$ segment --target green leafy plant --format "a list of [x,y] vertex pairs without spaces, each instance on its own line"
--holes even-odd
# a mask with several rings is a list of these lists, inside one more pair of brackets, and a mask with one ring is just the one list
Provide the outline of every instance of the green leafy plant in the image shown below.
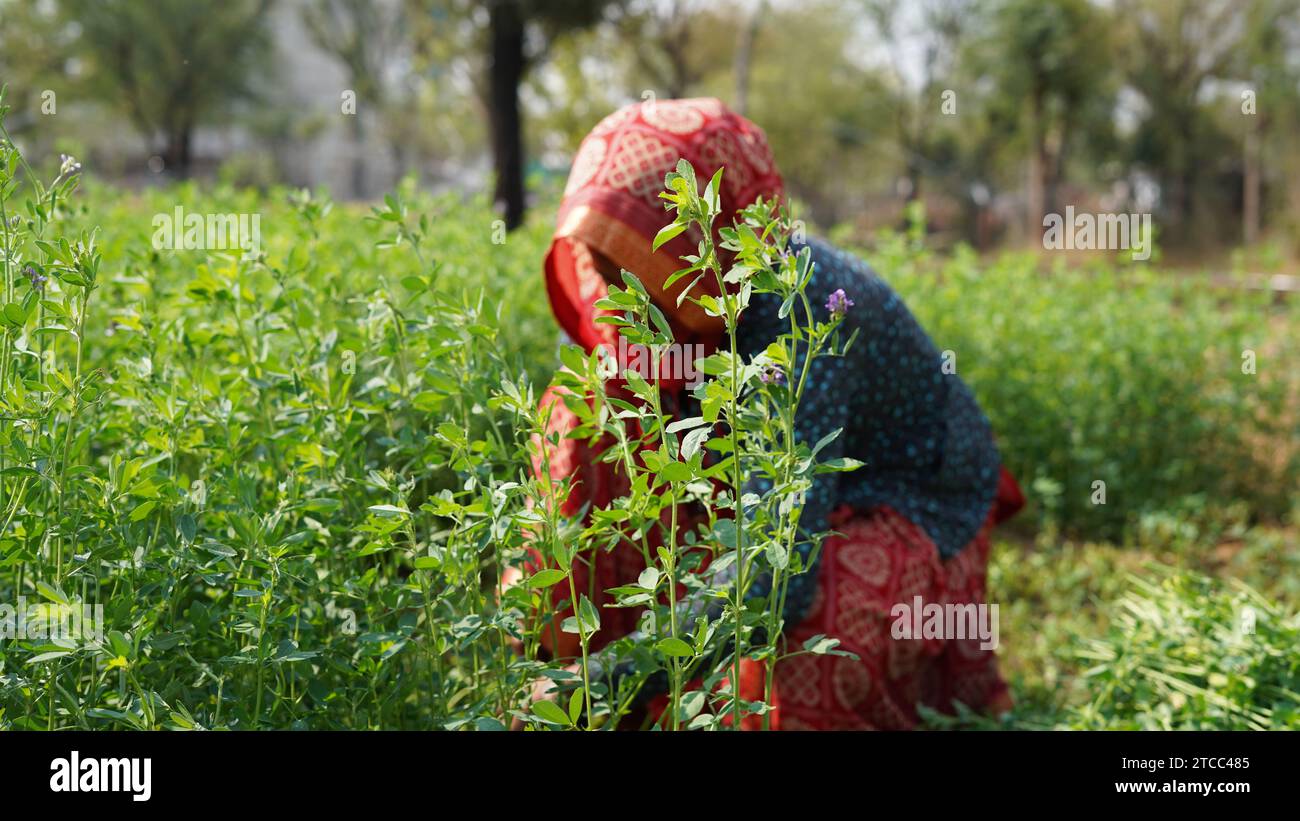
[[[709,378],[692,389],[701,414],[676,420],[666,413],[660,385],[630,368],[623,373],[628,396],[611,393],[602,357],[569,347],[561,355],[568,368],[556,378],[579,425],[571,436],[610,443],[603,457],[626,475],[629,491],[607,508],[591,511],[591,522],[571,549],[563,542],[553,543],[552,557],[577,606],[568,628],[578,632],[582,655],[582,695],[591,727],[593,692],[612,701],[600,714],[612,726],[650,675],[666,672],[669,694],[665,723],[670,729],[719,727],[727,715],[735,728],[748,712],[769,717],[773,668],[792,653],[781,644],[781,609],[789,576],[806,570],[795,543],[812,540],[812,556],[824,535],[799,531],[800,500],[817,472],[854,469],[852,459],[817,464],[815,453],[827,444],[797,441],[794,421],[810,365],[820,355],[842,355],[848,344],[838,338],[839,317],[818,321],[805,292],[812,273],[810,254],[788,250],[793,223],[788,211],[774,203],[755,203],[714,238],[721,170],[701,189],[690,164],[683,162],[665,179],[667,205],[676,216],[657,236],[655,246],[691,228],[704,238],[665,285],[692,278],[679,299],[695,301],[708,315],[721,319],[726,331],[721,349],[698,364]],[[600,625],[597,609],[572,586],[575,554],[616,548],[625,539],[640,550],[647,564],[636,583],[612,590],[618,606],[646,608],[645,648],[617,646],[613,656],[639,656],[638,677],[620,694],[592,686],[587,638]],[[613,313],[597,320],[614,325],[628,343],[649,350],[652,375],[674,343],[673,327],[634,273],[623,271],[624,288],[613,284],[597,306]],[[748,362],[737,349],[738,324],[752,296],[769,293],[780,299],[791,329]],[[764,702],[745,702],[723,681],[738,682],[741,660],[747,656],[768,663]],[[760,574],[770,580],[767,596],[751,598],[748,591]],[[831,639],[792,652],[839,652]],[[725,607],[708,608],[677,600],[679,587],[695,602],[725,602]],[[693,289],[706,277],[716,285],[715,296]],[[553,708],[540,701],[534,710],[553,724]],[[776,369],[792,374],[789,382],[762,378]],[[703,690],[684,692],[687,681],[702,679]],[[687,504],[700,511],[697,522],[686,522]]]

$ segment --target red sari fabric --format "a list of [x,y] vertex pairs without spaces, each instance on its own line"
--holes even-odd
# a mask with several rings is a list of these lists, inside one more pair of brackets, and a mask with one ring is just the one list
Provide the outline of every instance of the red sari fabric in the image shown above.
[[893,606],[920,598],[925,604],[980,604],[986,602],[986,573],[993,514],[965,549],[943,562],[934,544],[919,527],[888,507],[882,507],[852,517],[836,527],[842,535],[827,539],[820,565],[817,593],[806,617],[786,633],[788,645],[794,649],[818,633],[840,639],[842,649],[855,653],[859,659],[828,655],[804,655],[785,660],[777,666],[778,713],[782,730],[897,730],[913,728],[919,721],[918,706],[924,705],[942,713],[953,713],[954,700],[978,710],[1006,692],[993,649],[981,649],[979,638],[954,639],[892,638]]
[[[859,514],[846,507],[837,512],[835,526],[839,534],[826,540],[819,565],[817,593],[804,619],[784,632],[787,650],[798,648],[816,635],[840,639],[839,648],[859,656],[804,655],[786,659],[777,665],[768,723],[772,730],[902,730],[914,728],[920,720],[918,707],[923,705],[941,713],[953,714],[955,701],[977,710],[1008,693],[998,670],[994,649],[982,649],[980,639],[892,638],[893,608],[899,603],[972,604],[986,603],[989,530],[1025,502],[1011,475],[1003,471],[996,501],[983,528],[959,555],[942,561],[936,546],[918,526],[887,506]],[[740,693],[745,700],[762,700],[765,686],[764,667],[754,662],[742,666]],[[659,696],[649,706],[650,715],[661,715],[668,708],[667,696]],[[761,716],[742,718],[742,729],[760,729]]]
[[[1005,690],[991,652],[971,649],[970,642],[892,641],[888,618],[893,605],[919,594],[925,602],[983,603],[989,527],[1018,510],[1024,501],[1013,479],[1004,470],[997,498],[987,524],[964,551],[945,563],[923,530],[892,510],[842,511],[836,527],[844,534],[827,540],[820,559],[818,593],[807,618],[785,631],[791,648],[819,632],[839,639],[860,661],[834,656],[803,656],[783,662],[777,669],[773,729],[896,729],[914,726],[920,703],[948,710],[953,698],[977,709]],[[609,353],[618,351],[613,326],[596,323],[595,302],[606,294],[606,285],[593,260],[593,251],[638,274],[674,326],[677,341],[716,345],[719,330],[661,286],[681,254],[694,252],[698,237],[679,236],[651,255],[652,238],[669,219],[658,197],[665,175],[685,156],[703,181],[724,164],[721,227],[755,198],[779,196],[783,185],[761,130],[714,99],[647,102],[628,106],[604,119],[583,142],[573,166],[545,270],[548,295],[557,319],[570,338],[589,352],[604,344]],[[606,507],[628,489],[622,469],[599,458],[609,443],[563,438],[577,423],[556,392],[547,390],[540,403],[550,409],[549,432],[559,435],[557,446],[534,441],[534,471],[553,480],[572,479],[571,491],[560,507],[565,515]],[[601,611],[601,629],[591,638],[594,651],[637,628],[638,610],[613,608],[608,589],[634,583],[646,564],[639,546],[627,541],[574,563],[575,584]],[[568,606],[544,634],[543,645],[554,655],[571,658],[579,653],[576,637],[559,631],[558,623],[573,612]],[[747,660],[741,671],[741,698],[760,701],[764,686],[764,668]],[[670,410],[682,384],[659,379]],[[555,600],[568,599],[568,590],[554,587]],[[649,707],[655,715],[666,703],[661,697]],[[758,728],[762,719],[750,717],[743,726]],[[533,570],[542,566],[542,556],[533,552]],[[678,518],[687,527],[689,511]]]

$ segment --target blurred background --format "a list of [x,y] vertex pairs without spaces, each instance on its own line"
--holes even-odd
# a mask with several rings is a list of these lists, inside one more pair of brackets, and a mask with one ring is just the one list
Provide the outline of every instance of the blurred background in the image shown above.
[[1153,213],[1165,264],[1226,264],[1233,253],[1272,273],[1294,266],[1300,234],[1300,0],[598,0],[0,0],[0,80],[9,85],[10,131],[31,156],[74,153],[95,176],[136,188],[189,177],[263,188],[279,183],[328,189],[337,200],[375,198],[410,174],[426,189],[489,190],[511,228],[563,178],[578,141],[600,118],[621,104],[650,97],[717,96],[763,126],[806,218],[852,236],[903,223],[908,203],[924,204],[932,244],[967,243],[979,251],[1038,242],[1043,215],[1065,209]]

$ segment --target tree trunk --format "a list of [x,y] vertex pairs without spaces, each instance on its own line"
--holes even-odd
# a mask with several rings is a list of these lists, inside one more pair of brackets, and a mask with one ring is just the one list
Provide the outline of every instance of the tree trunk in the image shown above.
[[910,202],[922,199],[922,187],[923,171],[918,153],[920,145],[914,144],[908,150],[905,175],[907,180],[908,189],[906,201]]
[[192,161],[192,127],[187,125],[177,125],[166,133],[166,143],[163,155],[164,167],[167,173],[178,179],[186,179],[190,176]]
[[766,1],[758,3],[748,22],[740,30],[734,64],[735,84],[734,110],[743,116],[747,114],[752,53],[762,18],[766,10]]
[[1042,107],[1035,104],[1031,111],[1032,122],[1026,195],[1027,225],[1029,237],[1041,239],[1043,230],[1043,218],[1046,212],[1046,187],[1047,165],[1045,138],[1041,117]]
[[1064,177],[1065,164],[1067,159],[1069,125],[1068,120],[1054,129],[1044,145],[1045,152],[1043,161],[1045,170],[1043,201],[1043,213],[1060,213],[1060,204],[1059,193]]
[[1189,241],[1194,240],[1198,242],[1204,238],[1195,233],[1197,212],[1195,199],[1197,171],[1188,159],[1184,165],[1178,184],[1179,192],[1179,222],[1184,237]]
[[524,159],[519,97],[519,86],[525,70],[524,37],[524,23],[518,4],[513,0],[497,0],[489,5],[490,52],[489,102],[494,168],[496,176],[494,200],[502,210],[507,229],[512,230],[522,224],[525,207],[523,170]]
[[351,192],[353,197],[358,199],[365,198],[367,183],[365,124],[361,118],[365,115],[361,112],[356,112],[352,115],[351,130],[351,140],[353,153],[351,167]]
[[669,59],[670,68],[665,90],[668,99],[680,99],[686,96],[687,87],[690,83],[690,74],[687,62],[687,47],[685,41],[676,39],[673,34],[663,44]]
[[1260,230],[1261,175],[1260,165],[1261,161],[1260,144],[1256,118],[1252,117],[1248,123],[1245,138],[1243,157],[1243,243],[1247,246],[1253,245],[1258,241]]
[[1178,231],[1177,236],[1189,241],[1195,237],[1193,230],[1194,201],[1197,173],[1193,152],[1196,136],[1193,125],[1194,115],[1190,111],[1192,103],[1189,103],[1180,110],[1177,122],[1177,133],[1184,137],[1175,150],[1175,222]]

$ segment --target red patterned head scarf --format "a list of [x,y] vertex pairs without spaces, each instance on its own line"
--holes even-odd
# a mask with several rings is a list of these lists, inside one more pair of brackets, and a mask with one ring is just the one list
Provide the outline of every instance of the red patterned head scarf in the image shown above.
[[[617,343],[615,326],[595,323],[595,302],[606,294],[605,282],[593,261],[593,250],[638,276],[675,326],[679,340],[715,341],[722,330],[721,322],[687,299],[678,308],[675,298],[690,280],[681,281],[666,291],[662,284],[681,266],[680,256],[696,252],[699,237],[685,232],[651,253],[653,238],[671,218],[659,196],[667,173],[683,158],[689,161],[702,181],[724,166],[720,197],[722,213],[715,227],[729,226],[736,213],[759,198],[772,199],[782,195],[783,185],[763,130],[712,97],[676,100],[650,100],[623,107],[603,119],[582,142],[574,160],[557,219],[557,230],[545,263],[547,289],[554,314],[571,339],[588,350]],[[701,281],[695,288],[701,293],[715,293],[716,283]]]

